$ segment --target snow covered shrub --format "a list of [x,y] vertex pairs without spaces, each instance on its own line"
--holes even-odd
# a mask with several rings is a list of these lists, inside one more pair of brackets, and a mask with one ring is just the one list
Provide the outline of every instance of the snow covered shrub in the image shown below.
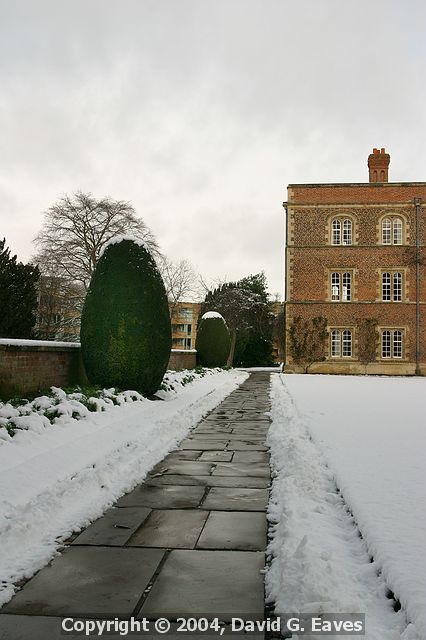
[[168,364],[171,348],[171,325],[166,291],[160,274],[153,258],[143,242],[125,237],[117,237],[110,241],[99,259],[91,281],[84,305],[81,324],[81,352],[90,383],[108,387],[114,386],[126,389],[136,389],[145,395],[150,395],[159,388]]
[[197,364],[208,367],[222,367],[226,365],[231,343],[229,330],[222,315],[216,312],[207,312],[202,317],[198,328],[196,345],[197,353]]

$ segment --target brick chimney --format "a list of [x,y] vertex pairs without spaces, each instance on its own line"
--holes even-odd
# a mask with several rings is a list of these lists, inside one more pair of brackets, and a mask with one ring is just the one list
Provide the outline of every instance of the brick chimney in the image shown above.
[[390,155],[386,153],[384,148],[380,149],[374,148],[372,153],[368,156],[369,180],[370,183],[381,182],[388,182],[388,169],[390,161]]

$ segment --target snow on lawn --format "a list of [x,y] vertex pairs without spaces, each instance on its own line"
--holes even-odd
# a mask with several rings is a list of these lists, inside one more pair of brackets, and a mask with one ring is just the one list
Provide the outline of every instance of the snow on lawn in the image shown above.
[[[397,639],[412,640],[426,637],[426,517],[425,508],[426,474],[424,458],[425,446],[426,379],[306,375],[274,375],[271,392],[273,421],[269,435],[273,468],[278,474],[273,483],[269,517],[274,524],[275,533],[268,549],[274,558],[266,579],[268,597],[277,603],[277,611],[334,612],[366,612],[366,637],[370,640]],[[393,610],[394,601],[385,597],[387,587],[391,589],[403,607],[397,614]],[[357,526],[363,538],[357,536]]]
[[108,405],[106,412],[88,414],[78,420],[68,415],[62,415],[46,428],[35,430],[17,430],[14,437],[0,442],[0,606],[12,598],[15,583],[22,578],[31,576],[54,556],[61,544],[72,532],[84,527],[98,517],[122,495],[144,480],[148,471],[179,443],[196,423],[247,378],[247,373],[234,370],[217,372],[197,379],[183,387],[181,382],[190,372],[179,373],[167,372],[165,391],[160,392],[164,401],[137,400],[120,406]]

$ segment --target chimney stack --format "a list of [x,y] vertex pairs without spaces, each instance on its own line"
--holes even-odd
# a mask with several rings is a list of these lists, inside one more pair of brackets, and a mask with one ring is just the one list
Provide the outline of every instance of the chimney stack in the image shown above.
[[383,182],[388,182],[388,169],[390,161],[390,155],[385,152],[385,148],[380,149],[374,148],[372,153],[368,156],[369,180],[370,183]]

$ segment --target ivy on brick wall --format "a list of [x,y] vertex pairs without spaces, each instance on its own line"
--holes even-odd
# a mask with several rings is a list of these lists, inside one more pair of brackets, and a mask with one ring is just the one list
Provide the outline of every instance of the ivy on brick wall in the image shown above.
[[305,372],[307,372],[311,364],[325,360],[325,347],[327,335],[327,318],[320,316],[315,317],[309,320],[305,320],[299,316],[293,319],[289,332],[289,347],[290,353],[295,363],[304,366]]

